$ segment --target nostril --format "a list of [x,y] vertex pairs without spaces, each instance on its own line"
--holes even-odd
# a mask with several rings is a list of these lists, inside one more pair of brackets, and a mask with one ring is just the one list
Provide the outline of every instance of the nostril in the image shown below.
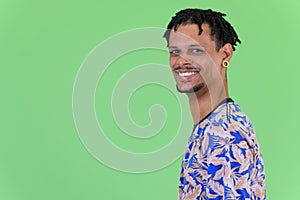
[[179,65],[182,66],[186,65],[190,65],[191,63],[189,60],[182,57],[179,57],[181,58],[177,58],[179,59],[177,60]]

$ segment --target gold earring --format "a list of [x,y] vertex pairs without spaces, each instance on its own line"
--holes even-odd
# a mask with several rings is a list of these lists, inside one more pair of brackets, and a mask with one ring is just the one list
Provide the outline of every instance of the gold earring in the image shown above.
[[222,66],[226,68],[229,66],[229,62],[226,60],[225,59],[222,63]]

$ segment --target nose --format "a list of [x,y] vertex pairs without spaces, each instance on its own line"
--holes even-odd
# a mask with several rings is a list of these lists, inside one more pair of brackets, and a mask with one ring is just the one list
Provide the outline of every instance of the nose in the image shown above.
[[186,66],[190,66],[191,65],[191,61],[185,57],[181,56],[179,56],[176,62],[176,65],[181,67]]

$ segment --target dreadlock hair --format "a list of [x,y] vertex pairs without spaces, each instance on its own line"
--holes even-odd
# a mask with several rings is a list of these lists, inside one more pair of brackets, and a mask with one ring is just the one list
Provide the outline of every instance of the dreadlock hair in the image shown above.
[[235,46],[239,43],[241,44],[237,34],[231,24],[222,17],[227,15],[220,12],[213,11],[210,9],[206,10],[196,9],[197,8],[191,9],[185,9],[178,12],[172,18],[168,25],[163,37],[165,37],[169,46],[169,38],[171,30],[177,31],[179,25],[193,24],[197,24],[199,28],[199,32],[198,35],[202,35],[201,34],[203,30],[200,26],[204,23],[207,23],[211,29],[211,37],[216,43],[217,52],[223,46],[227,43],[231,44],[233,48],[233,51],[235,51]]

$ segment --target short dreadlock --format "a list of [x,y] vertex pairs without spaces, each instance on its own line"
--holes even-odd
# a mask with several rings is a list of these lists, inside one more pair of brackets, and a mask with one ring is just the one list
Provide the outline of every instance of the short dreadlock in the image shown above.
[[167,27],[167,31],[163,34],[169,44],[169,38],[171,30],[177,31],[179,25],[192,24],[197,24],[199,28],[199,36],[202,32],[201,24],[206,23],[210,26],[211,30],[211,35],[212,39],[216,42],[217,51],[223,46],[227,43],[231,44],[233,48],[233,51],[235,51],[235,46],[239,43],[241,44],[237,34],[231,24],[222,17],[227,15],[220,12],[213,11],[210,9],[206,10],[196,9],[185,9],[176,13],[172,18]]

